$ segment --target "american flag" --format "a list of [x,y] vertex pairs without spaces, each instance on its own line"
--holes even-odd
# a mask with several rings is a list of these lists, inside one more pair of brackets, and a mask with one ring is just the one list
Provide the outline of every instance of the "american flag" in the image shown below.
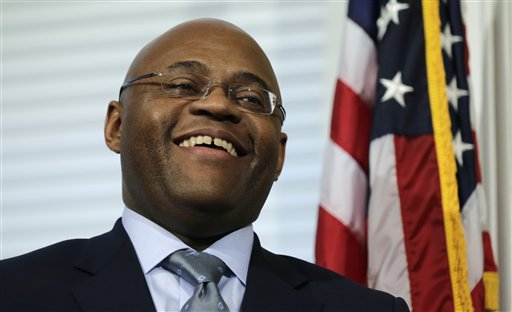
[[475,132],[471,128],[468,53],[459,1],[356,0],[349,3],[332,114],[330,138],[326,152],[320,202],[316,247],[316,262],[372,288],[380,289],[404,298],[413,311],[481,311],[498,308],[498,276],[485,223],[485,201],[479,167]]

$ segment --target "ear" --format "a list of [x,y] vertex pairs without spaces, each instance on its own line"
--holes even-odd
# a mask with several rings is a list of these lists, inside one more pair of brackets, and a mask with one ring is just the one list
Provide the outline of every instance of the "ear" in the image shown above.
[[120,152],[121,131],[122,117],[123,108],[121,103],[117,101],[111,101],[108,106],[104,129],[105,142],[109,149],[119,154]]
[[277,181],[279,176],[280,176],[284,163],[285,155],[285,151],[287,140],[287,135],[281,131],[280,136],[280,142],[278,160],[278,164],[274,181]]

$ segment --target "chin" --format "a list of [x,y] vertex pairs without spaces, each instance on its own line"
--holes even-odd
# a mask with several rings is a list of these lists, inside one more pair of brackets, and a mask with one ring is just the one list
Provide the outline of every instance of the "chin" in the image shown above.
[[173,198],[171,204],[178,202],[183,206],[192,208],[199,211],[209,212],[216,211],[220,213],[235,209],[241,202],[240,196],[236,196],[237,193],[233,186],[226,186],[226,183],[202,183],[188,183],[179,187],[174,189],[173,194],[169,194],[169,198]]
[[190,201],[186,202],[184,208],[192,216],[198,220],[206,220],[211,223],[213,217],[215,219],[222,218],[232,218],[232,216],[240,215],[244,208],[231,202],[226,201],[226,198],[214,198],[210,197],[206,198],[201,198],[195,197]]

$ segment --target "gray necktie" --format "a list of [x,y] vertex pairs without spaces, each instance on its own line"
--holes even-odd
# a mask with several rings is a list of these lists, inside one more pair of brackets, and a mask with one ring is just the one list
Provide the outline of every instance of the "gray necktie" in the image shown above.
[[186,302],[181,311],[220,311],[225,312],[229,310],[225,302],[222,298],[218,287],[218,283],[223,275],[227,274],[229,269],[220,259],[207,253],[194,251],[189,249],[187,250],[179,250],[170,255],[167,259],[162,262],[162,267],[178,275],[195,287],[192,297]]

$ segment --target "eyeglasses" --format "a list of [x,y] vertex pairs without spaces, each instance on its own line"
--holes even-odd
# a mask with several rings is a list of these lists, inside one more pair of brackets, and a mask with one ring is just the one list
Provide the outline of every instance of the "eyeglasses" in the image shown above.
[[[153,84],[161,86],[158,94],[167,97],[181,99],[188,101],[193,101],[206,98],[210,93],[213,87],[218,85],[223,86],[222,82],[218,81],[213,81],[210,77],[195,73],[162,73],[156,72],[139,76],[132,79],[123,84],[120,89],[119,98],[123,90],[133,85],[135,82],[155,77],[161,78]],[[227,97],[229,101],[236,104],[241,110],[262,115],[272,115],[276,107],[280,109],[282,116],[281,124],[285,122],[286,112],[283,106],[277,102],[277,95],[254,84],[238,83],[232,83],[227,86]]]

